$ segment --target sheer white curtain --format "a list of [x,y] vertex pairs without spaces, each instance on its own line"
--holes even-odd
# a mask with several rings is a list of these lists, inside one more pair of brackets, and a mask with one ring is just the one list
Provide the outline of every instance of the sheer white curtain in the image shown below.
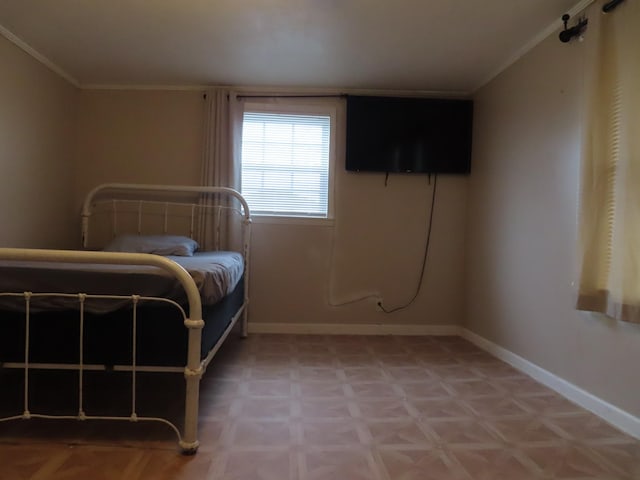
[[640,52],[640,1],[625,1],[608,15],[590,15],[586,39],[588,72],[586,91],[587,108],[585,122],[586,126],[583,149],[580,217],[581,265],[577,309],[603,313],[616,319],[640,323]]
[[[205,101],[203,158],[201,171],[202,185],[209,186],[221,186],[239,189],[240,185],[240,165],[243,102],[234,91],[224,88],[212,88],[207,91]],[[216,247],[227,248],[229,241],[236,241],[230,219],[224,215],[220,217],[219,222],[214,216],[202,214],[201,219],[201,231],[200,240],[204,249],[210,250]],[[212,198],[202,198],[202,205],[212,204]]]

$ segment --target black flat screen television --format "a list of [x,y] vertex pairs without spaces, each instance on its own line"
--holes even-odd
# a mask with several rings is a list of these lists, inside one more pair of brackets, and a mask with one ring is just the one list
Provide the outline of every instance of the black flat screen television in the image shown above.
[[367,96],[349,96],[347,98],[346,165],[347,171],[361,171],[380,172],[470,174],[473,106],[472,100],[463,100]]

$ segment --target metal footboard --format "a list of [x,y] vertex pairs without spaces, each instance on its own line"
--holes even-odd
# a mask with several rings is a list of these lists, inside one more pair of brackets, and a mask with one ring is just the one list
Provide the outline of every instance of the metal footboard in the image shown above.
[[[203,369],[200,359],[201,353],[201,330],[204,325],[201,301],[198,289],[193,279],[185,269],[171,260],[161,256],[145,254],[30,249],[0,248],[0,258],[5,260],[20,261],[137,265],[158,267],[168,272],[182,284],[188,300],[189,310],[188,318],[179,305],[171,300],[133,295],[129,297],[101,295],[47,293],[38,295],[27,291],[22,294],[2,294],[23,297],[25,301],[25,319],[26,325],[24,371],[25,378],[24,409],[22,415],[0,419],[0,421],[21,418],[75,418],[81,420],[96,419],[142,421],[157,421],[169,425],[178,435],[180,448],[186,453],[195,452],[199,445],[197,438],[199,395],[199,384]],[[184,427],[183,433],[172,423],[166,419],[138,416],[136,410],[136,374],[138,370],[135,359],[136,339],[136,308],[139,300],[154,300],[168,302],[179,308],[184,316],[184,324],[188,331],[188,357],[184,372],[186,383]],[[80,364],[74,367],[79,370],[78,414],[74,416],[34,414],[29,410],[29,368],[41,368],[60,369],[65,367],[58,365],[29,365],[30,343],[29,338],[30,304],[34,296],[70,296],[77,297],[80,303]],[[129,417],[91,416],[85,414],[83,404],[83,374],[86,369],[96,369],[100,367],[93,365],[84,366],[83,353],[84,302],[89,298],[115,299],[130,298],[133,304],[133,361],[130,367],[132,374],[132,411]],[[20,367],[9,364],[5,367]]]

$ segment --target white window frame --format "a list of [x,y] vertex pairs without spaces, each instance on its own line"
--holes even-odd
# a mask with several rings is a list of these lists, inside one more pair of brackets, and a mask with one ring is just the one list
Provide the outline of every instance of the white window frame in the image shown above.
[[330,99],[324,102],[306,102],[302,99],[290,98],[277,98],[277,101],[263,101],[255,100],[247,101],[244,106],[244,112],[304,115],[325,115],[330,117],[328,174],[327,211],[327,217],[313,217],[301,215],[266,213],[252,212],[252,217],[256,223],[313,224],[333,223],[334,217],[334,186],[336,155],[338,108],[335,100]]

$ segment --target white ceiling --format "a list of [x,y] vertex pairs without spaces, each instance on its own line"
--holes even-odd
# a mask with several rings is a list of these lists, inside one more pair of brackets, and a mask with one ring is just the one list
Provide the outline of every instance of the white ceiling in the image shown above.
[[558,25],[562,14],[580,5],[577,0],[183,0],[1,0],[0,6],[0,31],[28,50],[32,49],[81,85],[227,85],[472,92]]

